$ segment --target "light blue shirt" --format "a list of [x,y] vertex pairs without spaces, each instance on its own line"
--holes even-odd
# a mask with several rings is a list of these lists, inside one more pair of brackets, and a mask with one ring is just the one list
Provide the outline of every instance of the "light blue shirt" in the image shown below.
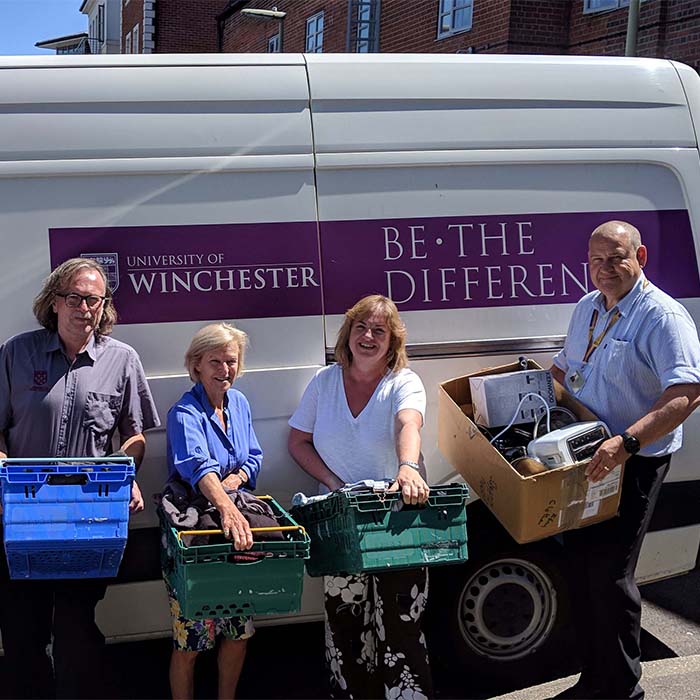
[[194,488],[199,480],[207,473],[215,472],[221,480],[241,469],[248,475],[247,487],[254,489],[262,461],[262,451],[253,429],[249,403],[242,393],[234,389],[229,389],[225,398],[224,412],[226,416],[226,431],[217,418],[201,384],[197,384],[170,409],[167,418],[167,456],[169,479],[175,477],[184,480]]
[[[566,388],[582,403],[607,424],[613,435],[621,433],[647,413],[667,388],[676,384],[700,384],[700,343],[695,325],[686,308],[651,283],[644,286],[645,278],[642,274],[630,292],[610,311],[605,310],[604,296],[598,291],[590,292],[580,300],[574,310],[564,347],[554,358],[554,365],[564,371]],[[661,456],[670,454],[680,449],[682,442],[682,427],[680,426],[655,442],[643,447],[639,454],[646,456]],[[583,358],[589,342],[589,328],[594,310],[598,309],[598,319],[592,335],[595,339],[605,329],[616,307],[622,315],[608,332],[601,344],[584,363]],[[578,371],[584,383],[578,391],[573,390],[572,381]]]

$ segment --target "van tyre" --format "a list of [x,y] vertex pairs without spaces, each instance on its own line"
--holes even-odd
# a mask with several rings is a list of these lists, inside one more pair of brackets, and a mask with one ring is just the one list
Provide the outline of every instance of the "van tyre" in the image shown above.
[[[498,551],[488,555],[480,556],[459,567],[445,567],[431,570],[428,622],[430,650],[436,677],[449,683],[495,683],[507,689],[524,687],[551,677],[555,669],[573,672],[569,621],[570,617],[569,598],[563,576],[558,567],[565,560],[558,544],[546,542]],[[465,680],[471,674],[472,681]]]

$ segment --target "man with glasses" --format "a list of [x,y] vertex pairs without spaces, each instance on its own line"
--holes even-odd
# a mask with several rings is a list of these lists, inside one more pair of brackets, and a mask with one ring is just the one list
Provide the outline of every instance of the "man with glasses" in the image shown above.
[[[140,359],[131,347],[109,337],[117,317],[103,267],[91,259],[73,258],[58,266],[47,279],[32,308],[42,328],[12,337],[0,347],[0,458],[63,457],[102,457],[114,452],[113,439],[118,432],[118,448],[140,464],[145,451],[144,431],[160,424]],[[104,678],[101,661],[104,639],[94,620],[95,607],[106,591],[105,580],[10,581],[3,551],[0,555],[0,627],[5,655],[4,667],[11,685],[7,692],[13,697],[98,697]],[[129,508],[135,512],[145,507],[139,488],[134,481]],[[53,665],[45,650],[51,642]]]

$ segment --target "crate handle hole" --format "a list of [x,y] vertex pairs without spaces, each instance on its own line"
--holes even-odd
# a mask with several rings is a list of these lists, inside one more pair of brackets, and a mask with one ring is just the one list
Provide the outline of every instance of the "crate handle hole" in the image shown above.
[[88,483],[88,476],[85,474],[52,474],[47,477],[47,483],[50,485],[84,485]]

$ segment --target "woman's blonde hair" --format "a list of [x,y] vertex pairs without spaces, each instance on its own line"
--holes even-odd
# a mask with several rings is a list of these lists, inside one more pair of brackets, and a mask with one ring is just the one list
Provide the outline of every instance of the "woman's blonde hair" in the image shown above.
[[408,359],[406,351],[406,329],[399,315],[398,309],[392,300],[382,295],[369,295],[359,300],[353,307],[346,311],[344,322],[339,330],[334,351],[336,362],[343,367],[349,367],[352,362],[352,354],[349,347],[350,332],[354,321],[361,321],[366,319],[376,312],[384,316],[390,332],[390,343],[387,355],[387,367],[395,373],[408,366]]
[[199,372],[196,370],[196,366],[207,352],[218,350],[233,342],[237,345],[238,353],[238,359],[237,378],[243,374],[245,353],[248,337],[246,333],[229,323],[220,322],[207,325],[202,328],[195,334],[185,355],[185,365],[191,379],[195,383],[199,382]]
[[97,261],[87,258],[72,258],[65,261],[53,270],[45,280],[42,289],[33,301],[33,312],[40,325],[49,330],[54,332],[58,330],[58,317],[52,306],[58,293],[65,293],[73,277],[81,270],[85,269],[97,272],[102,278],[105,288],[105,298],[99,323],[95,331],[96,336],[105,336],[110,335],[117,320],[117,313],[112,300],[112,292],[109,286],[105,270]]

